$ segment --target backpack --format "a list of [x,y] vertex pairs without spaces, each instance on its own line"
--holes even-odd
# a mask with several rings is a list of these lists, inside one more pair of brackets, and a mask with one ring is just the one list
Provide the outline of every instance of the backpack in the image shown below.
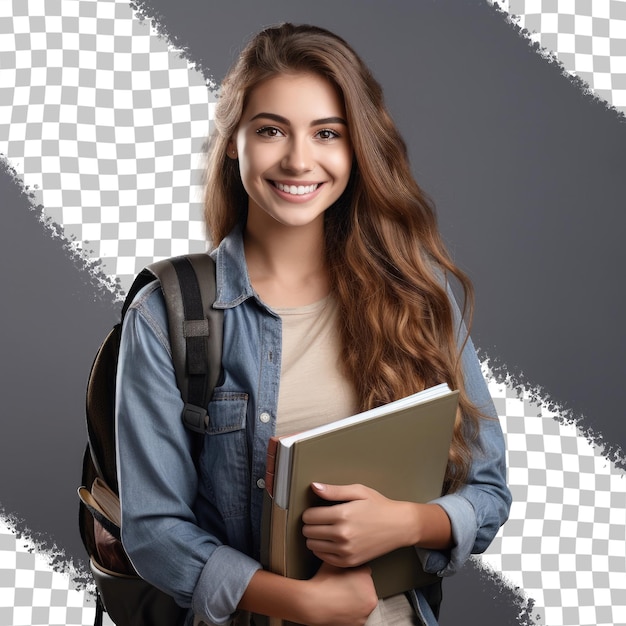
[[142,288],[156,279],[160,281],[167,309],[169,334],[177,384],[185,405],[181,416],[172,415],[172,419],[183,419],[185,425],[195,432],[193,455],[197,464],[208,419],[206,408],[220,374],[221,363],[223,311],[211,308],[215,298],[215,263],[208,254],[191,254],[156,262],[146,267],[135,279],[123,303],[120,322],[115,325],[97,351],[88,379],[86,399],[86,414],[88,441],[83,459],[82,485],[79,489],[79,527],[82,541],[89,556],[90,566],[96,585],[96,614],[94,626],[102,626],[104,610],[117,626],[173,626],[184,622],[187,611],[176,604],[173,598],[143,580],[134,569],[121,544],[115,437],[115,393],[117,364],[123,319],[133,299]]

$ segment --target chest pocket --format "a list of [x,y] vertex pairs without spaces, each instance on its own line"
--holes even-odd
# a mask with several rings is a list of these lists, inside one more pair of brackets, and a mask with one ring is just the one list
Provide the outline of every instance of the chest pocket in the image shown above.
[[205,435],[201,459],[201,483],[207,498],[211,501],[225,519],[246,514],[248,510],[250,475],[246,427],[248,398],[247,393],[229,392],[216,392],[209,406],[209,425]]

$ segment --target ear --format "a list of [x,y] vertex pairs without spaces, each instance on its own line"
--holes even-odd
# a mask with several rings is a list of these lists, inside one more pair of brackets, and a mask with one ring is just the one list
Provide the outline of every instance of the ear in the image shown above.
[[228,143],[227,146],[227,156],[235,161],[238,157],[237,150],[235,141],[231,138]]

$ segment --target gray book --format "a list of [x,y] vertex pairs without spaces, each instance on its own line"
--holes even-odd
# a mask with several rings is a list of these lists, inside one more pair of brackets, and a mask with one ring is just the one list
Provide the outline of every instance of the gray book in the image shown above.
[[[316,496],[310,486],[312,481],[333,484],[361,483],[377,490],[390,499],[419,502],[427,502],[441,495],[458,403],[458,392],[443,384],[405,398],[345,419],[293,435],[273,438],[269,445],[264,518],[262,560],[267,568],[276,573],[293,578],[308,579],[314,574],[321,562],[307,549],[302,532],[302,513],[308,507],[329,504]],[[378,597],[388,597],[438,580],[435,575],[425,573],[414,547],[406,547],[370,561]]]

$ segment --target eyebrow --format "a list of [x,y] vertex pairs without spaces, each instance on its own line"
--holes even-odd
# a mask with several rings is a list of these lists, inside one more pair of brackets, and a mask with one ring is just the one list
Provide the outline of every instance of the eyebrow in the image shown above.
[[[269,119],[285,125],[290,126],[290,121],[285,117],[275,114],[267,112],[261,112],[250,119],[251,122],[257,119],[262,118]],[[337,116],[333,116],[329,117],[313,120],[310,124],[310,126],[314,126],[337,123],[347,126],[346,120]]]

